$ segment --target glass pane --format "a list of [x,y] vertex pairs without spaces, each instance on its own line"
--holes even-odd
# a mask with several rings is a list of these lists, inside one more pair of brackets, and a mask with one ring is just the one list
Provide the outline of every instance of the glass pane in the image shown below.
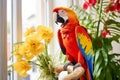
[[[39,9],[36,7],[40,7],[38,6],[39,0],[22,0],[22,26],[23,30],[22,28],[24,34],[25,30],[26,32],[26,28],[33,26],[39,25],[38,24],[37,22],[38,18],[37,12],[40,12],[36,9]],[[39,20],[40,20],[40,19],[39,18]]]
[[[37,13],[40,13],[38,9],[40,6],[40,0],[22,0],[22,32],[23,38],[22,38],[24,42],[24,32],[25,32],[27,28],[32,27],[37,27],[35,26],[40,25],[39,21],[40,23],[39,15],[41,15]],[[38,80],[36,79],[40,76],[37,75],[40,75],[36,73],[38,73],[35,67],[36,66],[32,66],[32,69],[28,72],[28,76],[25,78],[22,79],[25,80]]]
[[7,52],[8,66],[9,66],[8,69],[8,80],[13,80],[12,76],[13,78],[12,71],[12,67],[10,65],[12,64],[12,60],[11,57],[12,59],[11,55],[12,56],[11,52],[12,48],[11,45],[12,47],[12,41],[11,40],[12,36],[11,29],[12,22],[11,21],[11,10],[12,12],[11,7],[11,3],[12,1],[11,0],[7,0]]
[[55,2],[55,6],[67,6],[65,7],[69,6],[66,4],[68,4],[68,0],[54,0]]

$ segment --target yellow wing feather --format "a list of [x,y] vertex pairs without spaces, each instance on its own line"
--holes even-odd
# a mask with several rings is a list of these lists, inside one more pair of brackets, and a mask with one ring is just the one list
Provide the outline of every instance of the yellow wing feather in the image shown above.
[[[82,46],[82,48],[85,48],[85,52],[88,56],[89,52],[90,54],[92,50],[93,51],[92,48],[92,43],[90,39],[88,38],[83,34],[79,34],[78,37],[80,39],[80,43]],[[92,53],[93,53],[93,52],[92,52]]]

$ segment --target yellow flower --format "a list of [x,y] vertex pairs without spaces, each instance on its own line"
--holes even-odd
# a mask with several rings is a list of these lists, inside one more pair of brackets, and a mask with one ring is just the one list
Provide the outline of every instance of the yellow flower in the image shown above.
[[19,54],[23,55],[23,57],[26,53],[28,49],[27,50],[27,46],[24,42],[20,47],[19,50]]
[[22,59],[22,55],[20,53],[21,49],[20,49],[22,45],[22,43],[18,43],[14,45],[14,52],[13,53],[18,60]]
[[25,37],[30,35],[31,33],[35,32],[35,28],[31,27],[30,28],[29,27],[25,33],[24,32]]
[[24,44],[20,46],[20,49],[19,54],[23,56],[23,58],[28,59],[26,60],[31,60],[34,56],[35,55],[31,53],[28,47],[28,44],[24,43]]
[[37,55],[41,52],[43,52],[44,48],[44,44],[38,40],[34,38],[30,37],[29,36],[26,40],[27,47],[30,51],[32,53],[35,55]]
[[41,41],[42,39],[38,33],[33,33],[28,36],[26,36],[26,41],[31,38],[34,38],[34,40]]
[[31,52],[27,52],[24,57],[28,60],[30,60],[36,55]]
[[17,60],[21,60],[22,59],[22,55],[21,55],[16,51],[13,52],[13,53],[17,59]]
[[18,71],[18,74],[24,77],[28,76],[27,75],[27,71],[31,69],[31,67],[28,62],[23,60],[18,60],[20,61],[15,62],[13,66],[14,66],[14,69],[17,73]]
[[42,26],[38,26],[36,29],[36,31],[40,36],[41,38],[45,40],[45,42],[49,43],[53,37],[53,32],[51,27]]

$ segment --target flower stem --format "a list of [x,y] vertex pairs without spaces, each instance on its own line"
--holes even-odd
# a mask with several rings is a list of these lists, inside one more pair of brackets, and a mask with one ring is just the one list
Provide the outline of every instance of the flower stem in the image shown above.
[[48,47],[46,43],[45,44],[45,53],[48,54]]
[[40,64],[35,63],[37,62],[32,61],[28,61],[28,62],[33,64],[37,66],[40,66]]
[[98,22],[97,33],[96,37],[98,37],[100,24],[102,11],[102,6],[103,0],[100,0],[100,4],[99,13],[99,18]]

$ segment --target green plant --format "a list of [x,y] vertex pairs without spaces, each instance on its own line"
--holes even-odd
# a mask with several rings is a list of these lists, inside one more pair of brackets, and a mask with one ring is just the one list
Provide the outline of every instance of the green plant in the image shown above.
[[[109,1],[103,0],[98,1],[94,6],[90,6],[90,10],[88,11],[87,11],[82,8],[78,6],[71,6],[72,9],[75,10],[78,16],[78,18],[80,22],[80,24],[86,28],[87,28],[88,32],[90,35],[91,36],[94,50],[94,72],[93,74],[94,80],[120,80],[120,59],[116,59],[116,57],[120,56],[120,53],[112,53],[113,47],[111,43],[112,41],[116,41],[116,42],[120,43],[119,41],[120,35],[120,22],[118,20],[120,19],[120,15],[119,11],[115,9],[114,11],[109,10],[109,12],[106,12],[106,8],[107,9],[114,3]],[[116,0],[118,1],[120,0]],[[115,4],[117,4],[116,2]]]
[[55,64],[53,57],[50,55],[48,53],[47,48],[48,50],[47,46],[48,45],[46,45],[44,53],[38,56],[37,60],[39,61],[35,62],[39,65],[37,66],[40,71],[40,75],[38,80],[44,79],[47,80],[53,80],[56,76],[56,74],[54,70]]

